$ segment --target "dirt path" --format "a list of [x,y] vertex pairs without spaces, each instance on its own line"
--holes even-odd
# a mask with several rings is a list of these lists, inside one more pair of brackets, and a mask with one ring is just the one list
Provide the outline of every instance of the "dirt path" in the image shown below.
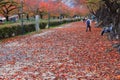
[[94,28],[94,26],[92,26],[92,32],[85,32],[85,27],[84,23],[80,22],[74,22],[76,23],[71,23],[63,26],[45,31],[42,33],[40,33],[29,35],[8,39],[2,42],[0,42],[0,80],[118,80],[116,79],[120,77],[120,56],[115,50],[111,48],[111,43],[107,40],[105,36],[100,36],[100,29],[98,28]]

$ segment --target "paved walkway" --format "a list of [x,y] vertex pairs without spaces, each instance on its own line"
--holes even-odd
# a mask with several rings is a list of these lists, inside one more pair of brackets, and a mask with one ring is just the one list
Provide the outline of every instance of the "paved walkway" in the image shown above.
[[0,42],[0,80],[118,80],[116,79],[120,77],[120,56],[112,47],[111,49],[111,44],[106,38],[106,36],[100,36],[100,30],[99,28],[95,28],[93,24],[92,27],[92,32],[85,32],[85,24],[81,22],[76,22],[68,24],[58,27],[60,28],[57,28],[46,30],[41,33],[32,34],[28,35],[11,38],[6,40],[2,42]]

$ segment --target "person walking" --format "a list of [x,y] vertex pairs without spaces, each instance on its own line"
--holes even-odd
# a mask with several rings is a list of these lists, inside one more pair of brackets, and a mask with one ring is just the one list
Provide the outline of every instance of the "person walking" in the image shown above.
[[91,21],[92,20],[88,19],[86,21],[86,32],[89,30],[91,33]]

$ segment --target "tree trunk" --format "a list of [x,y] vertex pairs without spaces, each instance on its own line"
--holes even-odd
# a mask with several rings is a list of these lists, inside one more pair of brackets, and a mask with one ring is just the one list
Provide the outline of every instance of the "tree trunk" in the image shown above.
[[26,14],[26,17],[28,21],[29,19],[29,14]]
[[8,20],[9,22],[9,16],[5,16],[7,22]]
[[43,19],[43,15],[41,14],[40,13],[40,18]]
[[21,17],[19,13],[18,14],[20,20],[21,18]]

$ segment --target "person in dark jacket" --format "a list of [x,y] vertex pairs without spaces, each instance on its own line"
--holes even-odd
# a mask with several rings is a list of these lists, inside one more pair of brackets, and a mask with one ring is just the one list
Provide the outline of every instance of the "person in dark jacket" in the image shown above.
[[91,20],[89,19],[87,19],[86,24],[86,33],[88,30],[91,31]]

